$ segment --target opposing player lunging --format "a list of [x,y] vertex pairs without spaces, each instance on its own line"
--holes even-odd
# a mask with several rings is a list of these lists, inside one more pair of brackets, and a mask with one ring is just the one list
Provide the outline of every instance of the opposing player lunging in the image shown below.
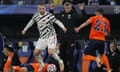
[[53,23],[55,23],[64,30],[65,33],[67,30],[62,23],[63,22],[60,22],[57,18],[56,20],[55,16],[50,13],[46,11],[46,5],[44,4],[39,4],[38,6],[38,10],[39,12],[34,14],[32,18],[28,23],[24,29],[22,31],[23,36],[29,28],[36,22],[37,24],[38,29],[40,34],[40,36],[37,42],[37,44],[35,48],[34,53],[35,57],[40,64],[41,65],[41,69],[40,69],[41,71],[43,66],[44,68],[44,65],[41,55],[40,55],[43,50],[48,47],[48,53],[59,62],[61,72],[62,71],[64,70],[64,65],[63,60],[61,60],[59,56],[55,53],[56,44],[57,42],[56,33],[54,28]]
[[[88,72],[88,66],[90,61],[93,60],[97,62],[97,63],[99,67],[101,63],[105,64],[106,68],[107,68],[107,72],[111,72],[109,63],[107,57],[104,53],[104,48],[105,36],[107,36],[110,32],[110,24],[108,19],[103,16],[103,12],[102,9],[97,9],[95,13],[97,15],[95,16],[90,17],[86,22],[85,22],[78,27],[76,28],[75,29],[76,32],[80,32],[78,31],[85,27],[89,25],[90,23],[91,25],[91,29],[90,33],[89,38],[90,39],[87,45],[86,46],[85,50],[84,50],[82,66],[82,72]],[[97,49],[98,51],[100,55],[101,56],[95,57],[94,55],[96,52]]]

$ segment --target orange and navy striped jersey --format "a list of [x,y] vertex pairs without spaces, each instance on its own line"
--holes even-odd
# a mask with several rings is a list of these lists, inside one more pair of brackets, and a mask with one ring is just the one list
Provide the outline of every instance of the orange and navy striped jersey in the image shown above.
[[89,36],[89,39],[92,39],[103,40],[104,42],[106,34],[108,32],[110,32],[110,23],[108,19],[103,16],[93,16],[88,19],[91,23],[91,28]]
[[[39,72],[40,66],[40,64],[38,63],[30,63],[30,65],[34,68],[34,72]],[[47,72],[47,68],[49,64],[46,63],[42,70],[42,72]]]
[[[34,72],[39,72],[40,66],[40,64],[38,63],[32,63],[28,64],[30,65],[34,68]],[[14,66],[12,67],[14,71],[15,70],[18,72],[22,72],[22,67],[18,66]],[[41,72],[47,72],[47,68],[49,64],[46,63]]]
[[4,70],[3,68],[4,72],[8,72],[12,62],[12,57],[8,57],[6,62],[4,66]]
[[4,72],[8,72],[11,67],[11,66],[15,66],[20,65],[20,61],[19,61],[17,53],[12,54],[14,53],[9,53],[9,55],[6,62],[5,63],[4,68]]
[[40,64],[38,63],[31,63],[30,65],[34,68],[34,72],[39,72]]

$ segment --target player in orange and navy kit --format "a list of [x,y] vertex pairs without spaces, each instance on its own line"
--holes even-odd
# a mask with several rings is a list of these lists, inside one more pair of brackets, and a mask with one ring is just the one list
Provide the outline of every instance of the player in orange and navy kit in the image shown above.
[[7,57],[7,59],[4,65],[3,72],[8,72],[12,70],[11,68],[12,66],[16,66],[20,65],[20,62],[18,56],[16,52],[13,51],[15,50],[11,47],[7,45],[5,45],[3,51],[4,53]]
[[[3,51],[6,56],[7,56],[7,59],[4,65],[4,67],[3,72],[39,72],[41,64],[40,66],[40,64],[35,62],[36,63],[31,63],[25,64],[27,63],[23,64],[20,64],[23,62],[22,60],[21,62],[21,58],[19,58],[17,53],[13,51],[15,50],[14,49],[8,45],[5,45]],[[48,72],[48,66],[52,68],[53,71],[54,69],[54,72],[56,72],[56,66],[53,64],[48,64],[46,63],[43,68],[41,72]],[[26,62],[26,58],[22,58],[25,60],[23,61],[25,62]]]
[[[14,72],[39,72],[40,68],[40,64],[38,63],[29,63],[31,64],[26,64],[23,66],[14,66],[12,67]],[[47,67],[51,64],[45,64],[45,65],[42,70],[41,72],[47,72]]]
[[[85,22],[78,27],[75,28],[75,31],[78,32],[83,28],[89,25],[90,24],[91,24],[91,28],[89,36],[89,41],[86,46],[84,50],[83,56],[82,59],[83,63],[82,61],[82,72],[88,72],[88,68],[90,61],[96,61],[98,67],[100,67],[101,64],[104,64],[106,66],[107,70],[107,72],[111,72],[110,66],[108,60],[108,59],[104,52],[104,44],[106,36],[109,35],[110,31],[110,25],[109,20],[105,17],[103,15],[103,10],[101,9],[97,9],[95,12],[96,15],[91,17]],[[97,52],[95,51],[98,50],[98,53],[101,54],[97,56],[93,55]]]

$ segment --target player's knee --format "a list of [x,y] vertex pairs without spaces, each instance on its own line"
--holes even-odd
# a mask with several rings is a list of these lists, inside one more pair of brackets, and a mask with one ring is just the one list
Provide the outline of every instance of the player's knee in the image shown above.
[[25,67],[20,68],[22,69],[22,72],[28,72],[27,68]]
[[48,54],[51,55],[55,54],[54,53],[54,49],[50,48],[48,50]]
[[34,51],[34,55],[37,56],[40,54],[40,50],[39,49],[35,49]]

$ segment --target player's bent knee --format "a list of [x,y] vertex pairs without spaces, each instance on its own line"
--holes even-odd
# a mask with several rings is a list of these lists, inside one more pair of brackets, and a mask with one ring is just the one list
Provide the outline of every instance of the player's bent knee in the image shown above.
[[50,48],[48,48],[48,51],[49,55],[55,54],[54,53],[54,49]]

